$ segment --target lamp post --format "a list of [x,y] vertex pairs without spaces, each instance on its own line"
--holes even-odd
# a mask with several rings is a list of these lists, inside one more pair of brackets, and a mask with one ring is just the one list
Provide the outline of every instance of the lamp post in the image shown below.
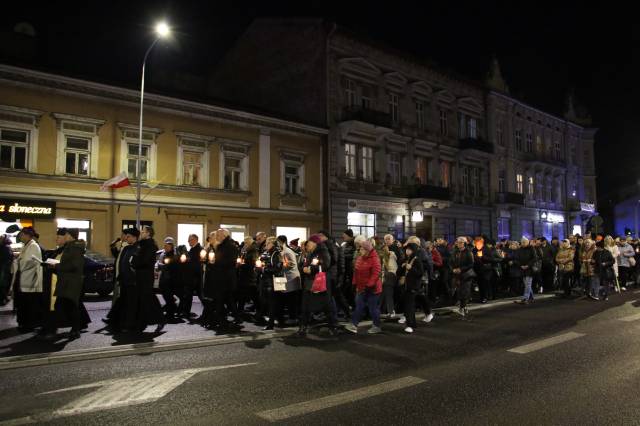
[[170,28],[165,22],[161,22],[156,25],[155,29],[156,37],[145,53],[142,65],[141,87],[140,94],[139,136],[138,157],[136,163],[137,191],[136,189],[136,227],[140,230],[141,218],[141,168],[142,146],[143,118],[144,85],[145,83],[145,73],[146,61],[153,48],[160,39],[163,39],[168,37],[170,33]]

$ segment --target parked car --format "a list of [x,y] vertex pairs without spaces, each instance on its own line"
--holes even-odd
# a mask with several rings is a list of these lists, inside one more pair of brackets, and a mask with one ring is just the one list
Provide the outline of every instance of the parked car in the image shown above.
[[108,256],[92,251],[86,251],[85,255],[84,284],[84,293],[97,293],[104,298],[113,292],[114,287],[115,269],[115,261],[113,257]]

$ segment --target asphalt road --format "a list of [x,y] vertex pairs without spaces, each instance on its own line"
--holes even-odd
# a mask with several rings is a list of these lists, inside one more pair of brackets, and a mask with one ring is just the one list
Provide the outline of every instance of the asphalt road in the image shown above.
[[544,300],[530,306],[506,305],[475,311],[472,320],[461,320],[457,315],[438,315],[432,324],[419,326],[415,334],[406,336],[398,324],[384,324],[384,334],[371,336],[365,334],[330,337],[323,329],[305,339],[278,337],[208,347],[0,371],[0,424],[217,424],[403,424],[525,424],[598,425],[639,423],[640,354],[640,294],[632,291],[603,302],[583,300]]

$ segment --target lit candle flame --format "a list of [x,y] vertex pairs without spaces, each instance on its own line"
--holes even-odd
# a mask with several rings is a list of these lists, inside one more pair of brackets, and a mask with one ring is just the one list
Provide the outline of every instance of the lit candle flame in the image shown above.
[[257,261],[256,259],[255,266],[258,268],[262,268],[263,264],[263,262],[262,261],[258,259]]
[[241,257],[238,257],[236,262],[237,264],[241,264],[242,262],[242,261]]
[[170,259],[168,258],[164,258],[164,264],[168,264],[170,263]]
[[187,259],[187,258],[186,254],[182,254],[180,257],[180,261],[181,263],[185,263]]
[[319,260],[318,258],[314,258],[312,261],[312,265],[317,265],[319,264]]
[[206,257],[207,253],[205,249],[202,249],[200,253],[200,257],[203,261]]
[[215,253],[212,251],[208,253],[208,258],[210,263],[213,263],[215,259]]

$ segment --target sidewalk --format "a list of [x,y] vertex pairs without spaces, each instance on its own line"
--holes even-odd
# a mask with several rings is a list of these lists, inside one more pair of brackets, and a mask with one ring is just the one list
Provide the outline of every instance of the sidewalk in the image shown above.
[[[291,335],[298,329],[291,327],[274,331],[264,331],[259,327],[251,323],[245,323],[241,331],[235,334],[219,335],[196,324],[190,324],[184,321],[167,325],[163,333],[155,334],[152,327],[148,327],[146,332],[137,336],[109,334],[104,328],[105,324],[101,320],[107,313],[110,307],[110,301],[86,302],[92,322],[79,340],[69,341],[62,337],[57,342],[46,342],[38,339],[34,333],[19,334],[16,328],[15,318],[9,309],[4,309],[0,316],[0,369],[16,368],[30,366],[50,364],[80,360],[112,357],[218,345],[236,342],[247,342]],[[519,297],[493,301],[483,304],[468,305],[471,312],[513,304]],[[457,311],[457,307],[442,307],[433,310],[436,316],[448,316]],[[199,315],[202,309],[198,300],[194,298],[193,311]],[[535,295],[537,300],[555,298],[554,294]],[[419,313],[417,317],[421,319],[424,315]],[[365,321],[362,325],[370,323]]]

